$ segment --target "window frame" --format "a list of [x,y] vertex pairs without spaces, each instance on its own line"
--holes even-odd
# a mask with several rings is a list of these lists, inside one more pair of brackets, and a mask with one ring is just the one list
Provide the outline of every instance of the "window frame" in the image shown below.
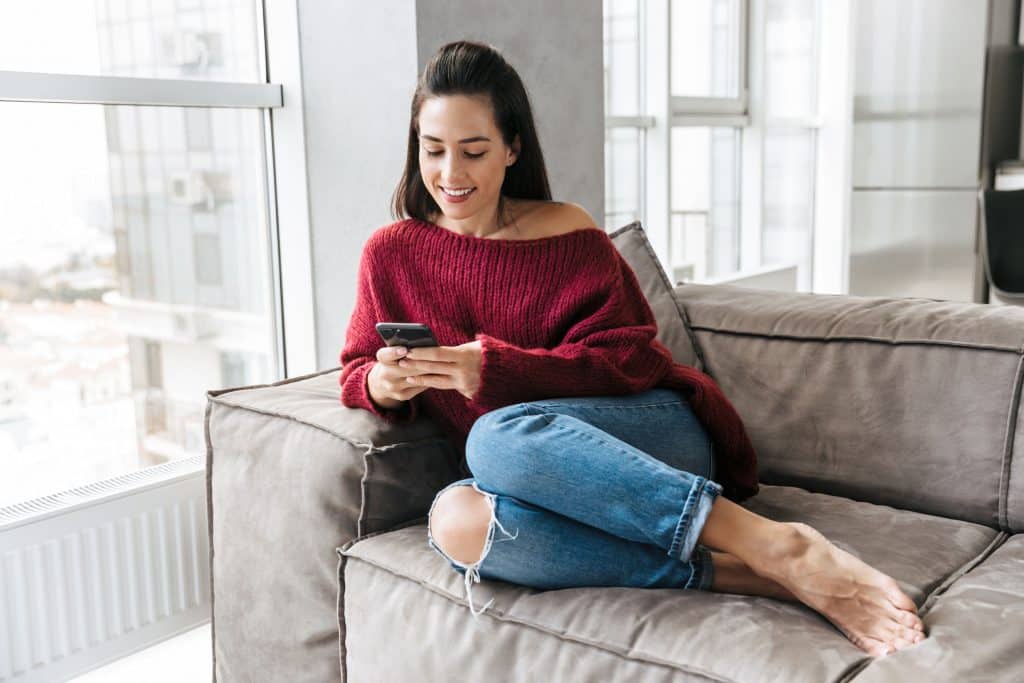
[[[261,1],[257,7],[257,25],[263,39],[257,41],[261,82],[254,83],[88,75],[0,70],[0,102],[13,102],[252,109],[260,110],[261,164],[265,194],[269,252],[266,266],[270,269],[270,299],[276,334],[272,358],[282,379],[310,374],[317,371],[314,286],[308,199],[308,184],[297,0]],[[78,508],[158,486],[169,486],[189,481],[201,487],[207,465],[206,453],[147,467],[99,482],[83,482],[76,488],[64,491],[85,502],[70,503],[59,510],[25,513],[24,502],[0,508],[0,512],[14,515],[20,525],[56,514],[75,515]],[[84,493],[86,485],[109,484],[109,492]],[[286,107],[284,99],[285,88],[290,96]],[[0,530],[5,524],[0,513]]]
[[[639,131],[641,166],[639,184],[641,196],[638,214],[656,254],[674,284],[678,284],[676,265],[670,260],[673,250],[671,224],[674,214],[671,205],[671,130],[677,127],[730,127],[738,129],[740,136],[740,191],[739,270],[701,282],[726,283],[772,272],[796,268],[796,264],[762,265],[762,242],[764,137],[768,127],[790,127],[811,130],[815,156],[811,236],[812,270],[811,280],[817,284],[819,228],[821,213],[817,201],[819,184],[823,182],[823,165],[820,158],[820,130],[823,124],[819,103],[813,116],[803,117],[768,117],[764,105],[764,37],[766,9],[764,0],[738,0],[739,19],[738,92],[737,97],[698,97],[671,95],[671,18],[672,4],[670,0],[638,0],[638,78],[641,111],[635,116],[606,116],[606,128],[632,128]],[[823,46],[825,3],[815,0],[815,78],[819,84]],[[822,99],[819,85],[815,100]]]
[[[316,371],[312,254],[307,199],[308,190],[299,61],[297,1],[273,2],[260,1],[257,10],[261,40],[257,41],[261,82],[213,81],[0,70],[0,102],[12,102],[251,109],[260,110],[261,158],[268,222],[271,299],[277,337],[274,341],[276,363],[282,379]],[[285,85],[291,96],[288,107],[283,106]],[[270,82],[267,74],[274,74],[277,82]]]

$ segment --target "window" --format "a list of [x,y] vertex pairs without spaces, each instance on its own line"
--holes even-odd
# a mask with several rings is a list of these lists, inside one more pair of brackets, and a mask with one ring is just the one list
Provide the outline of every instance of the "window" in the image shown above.
[[259,83],[265,81],[258,46],[262,40],[261,15],[262,5],[254,0],[195,0],[188,2],[153,0],[144,3],[131,0],[35,0],[25,3],[5,3],[0,15],[0,70],[91,75],[112,75],[157,78]]
[[[204,454],[203,417],[206,391],[244,378],[249,383],[273,381],[283,376],[269,204],[266,120],[271,108],[280,106],[280,87],[264,83],[262,4],[254,0],[146,3],[66,0],[5,4],[0,11],[0,98],[0,207],[5,217],[0,237],[0,506],[173,460]],[[228,83],[211,90],[203,85],[210,80]]]
[[[742,103],[745,87],[743,16],[745,7],[741,0],[693,0],[681,3],[670,3],[671,94],[678,97],[727,99]],[[711,104],[709,110],[721,109],[721,104]]]
[[809,289],[811,284],[816,137],[818,0],[689,0],[683,4],[664,0],[605,0],[606,184],[606,225],[612,229],[639,218],[666,270],[675,281],[725,281],[773,267],[792,269],[795,288]]
[[740,130],[733,127],[680,126],[672,128],[672,210],[671,239],[674,280],[701,280],[739,270],[740,209]]
[[816,64],[818,60],[817,32],[818,16],[817,0],[769,0],[765,5],[764,30],[764,82],[763,201],[760,262],[766,265],[794,264],[797,269],[797,288],[801,291],[811,291],[817,112]]
[[604,54],[605,72],[604,85],[606,117],[609,121],[605,136],[606,192],[605,223],[610,228],[625,224],[642,216],[644,127],[637,116],[642,110],[639,75],[641,67],[639,11],[642,0],[604,0]]

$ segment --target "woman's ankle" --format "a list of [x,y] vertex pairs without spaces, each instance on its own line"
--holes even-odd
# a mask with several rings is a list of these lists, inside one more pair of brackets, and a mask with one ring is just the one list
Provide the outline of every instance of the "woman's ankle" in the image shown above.
[[793,601],[797,598],[787,589],[780,584],[767,577],[761,575],[756,572],[739,558],[729,553],[724,552],[710,551],[714,568],[712,590],[719,592],[770,597],[783,600]]
[[719,495],[714,503],[699,536],[698,543],[732,554],[762,575],[761,567],[780,561],[785,554],[794,550],[800,534],[792,525],[775,521],[754,513]]
[[811,528],[802,523],[787,523],[773,522],[774,526],[770,536],[751,566],[755,572],[776,580],[789,574],[793,568],[807,553],[815,543],[815,537]]

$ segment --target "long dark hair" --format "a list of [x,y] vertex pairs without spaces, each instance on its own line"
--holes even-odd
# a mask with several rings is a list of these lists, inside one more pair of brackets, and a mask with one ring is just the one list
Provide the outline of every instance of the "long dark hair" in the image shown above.
[[449,95],[486,95],[490,99],[498,128],[505,143],[511,146],[518,133],[521,149],[514,163],[506,167],[498,205],[499,222],[504,214],[504,197],[528,199],[551,200],[551,194],[545,166],[534,123],[527,92],[517,72],[498,51],[488,44],[465,40],[446,43],[431,57],[417,83],[411,105],[406,164],[402,177],[393,195],[391,208],[394,219],[409,217],[427,221],[432,214],[440,212],[440,207],[425,188],[419,166],[419,146],[418,115],[423,102],[428,98]]

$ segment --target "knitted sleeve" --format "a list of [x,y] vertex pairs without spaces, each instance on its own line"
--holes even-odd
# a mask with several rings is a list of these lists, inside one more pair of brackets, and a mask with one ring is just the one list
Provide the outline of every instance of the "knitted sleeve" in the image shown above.
[[417,418],[419,411],[416,396],[405,402],[400,409],[386,409],[373,402],[367,383],[367,376],[376,362],[376,353],[383,343],[374,325],[380,321],[375,298],[373,244],[375,240],[371,237],[363,248],[358,268],[356,301],[348,326],[340,359],[342,368],[340,377],[341,403],[349,408],[362,408],[389,422],[396,423],[411,422]]
[[633,270],[609,241],[608,247],[614,255],[615,262],[610,274],[594,279],[594,286],[584,299],[587,303],[560,343],[553,348],[522,348],[484,333],[474,335],[482,344],[482,361],[480,385],[472,400],[485,412],[514,403],[556,397],[598,395],[623,395],[637,393],[655,386],[672,365],[672,353],[656,339],[657,323]]

